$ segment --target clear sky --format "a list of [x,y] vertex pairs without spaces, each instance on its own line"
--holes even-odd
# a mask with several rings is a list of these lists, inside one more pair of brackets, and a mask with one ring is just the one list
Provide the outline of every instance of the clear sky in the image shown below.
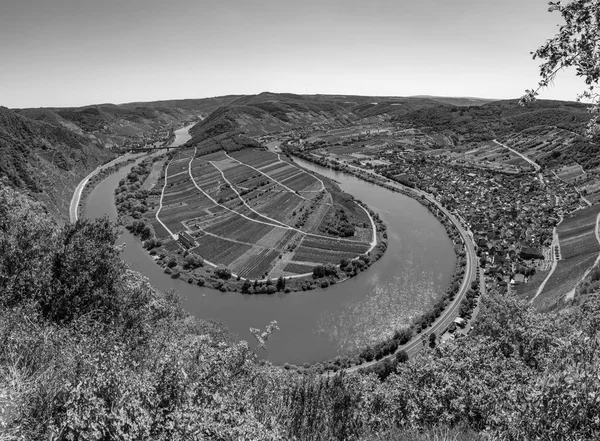
[[[95,103],[143,101],[271,92],[408,96],[417,95],[468,96],[496,98],[515,98],[538,83],[538,61],[529,54],[555,33],[561,20],[559,14],[547,12],[547,0],[128,0],[0,0],[0,106],[18,107],[76,106]],[[572,74],[559,75],[555,86],[543,94],[542,98],[574,100],[585,85]]]

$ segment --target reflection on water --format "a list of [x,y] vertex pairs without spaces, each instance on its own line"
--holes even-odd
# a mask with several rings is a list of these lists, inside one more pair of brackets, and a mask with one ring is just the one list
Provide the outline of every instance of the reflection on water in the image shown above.
[[[193,286],[165,275],[142,247],[139,241],[126,232],[118,240],[127,244],[123,257],[133,269],[144,274],[157,289],[164,290],[173,288],[179,292],[185,309],[200,318],[213,319],[223,322],[243,339],[253,341],[249,327],[263,328],[272,320],[277,320],[281,329],[270,337],[267,351],[261,355],[278,364],[286,362],[299,364],[330,359],[349,350],[377,342],[410,322],[413,317],[427,310],[441,295],[446,288],[454,266],[454,254],[452,244],[446,235],[443,226],[419,203],[403,195],[389,191],[347,175],[302,162],[303,166],[319,172],[339,182],[342,189],[364,201],[379,214],[388,227],[388,249],[381,259],[365,272],[343,283],[333,285],[326,289],[286,294],[264,295],[242,295],[238,293],[222,293],[212,289]],[[127,167],[104,181],[93,190],[86,205],[85,216],[94,217],[109,213],[112,217],[116,216],[112,193],[118,182],[128,171]]]
[[423,305],[429,304],[431,299],[435,299],[441,282],[443,282],[441,274],[432,269],[425,268],[415,269],[411,251],[404,261],[404,266],[396,271],[391,278],[387,278],[383,281],[379,281],[376,274],[369,276],[367,280],[368,288],[365,292],[365,296],[351,301],[343,301],[338,311],[332,312],[320,317],[317,323],[317,332],[325,336],[334,342],[343,350],[350,350],[363,347],[367,344],[376,343],[392,335],[395,330],[408,326],[413,318],[423,310]]

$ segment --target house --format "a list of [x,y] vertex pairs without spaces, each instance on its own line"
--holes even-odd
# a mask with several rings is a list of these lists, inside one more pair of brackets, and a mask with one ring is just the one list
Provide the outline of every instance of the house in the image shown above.
[[512,282],[513,285],[517,285],[525,283],[525,277],[524,275],[519,273],[520,274],[516,274]]
[[180,232],[178,236],[178,239],[180,243],[188,249],[197,246],[197,242],[195,240],[189,233],[185,232]]
[[456,325],[462,328],[463,328],[466,326],[466,322],[463,318],[459,317],[457,317],[454,319],[454,323],[456,323]]

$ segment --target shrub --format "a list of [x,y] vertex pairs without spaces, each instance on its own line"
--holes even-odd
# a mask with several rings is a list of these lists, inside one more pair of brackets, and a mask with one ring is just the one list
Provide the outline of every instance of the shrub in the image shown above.
[[230,279],[232,275],[230,270],[224,266],[220,266],[215,269],[214,274],[218,277],[224,280],[226,280]]

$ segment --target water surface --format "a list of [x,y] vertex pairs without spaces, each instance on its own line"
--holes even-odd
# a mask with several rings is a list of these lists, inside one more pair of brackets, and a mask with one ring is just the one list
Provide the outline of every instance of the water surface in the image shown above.
[[[368,204],[381,217],[388,227],[388,248],[383,257],[366,271],[351,279],[325,289],[287,294],[263,295],[244,295],[237,293],[222,293],[216,290],[194,286],[167,276],[142,247],[140,241],[125,231],[119,241],[127,245],[122,255],[131,268],[144,274],[156,288],[163,291],[173,288],[179,292],[185,309],[199,318],[218,319],[252,345],[253,340],[249,327],[264,328],[271,320],[277,320],[281,329],[271,336],[268,344],[269,349],[262,354],[274,363],[281,364],[286,362],[299,364],[330,359],[349,350],[379,341],[410,322],[413,317],[427,310],[439,298],[446,288],[454,267],[453,246],[440,222],[416,201],[406,196],[374,185],[342,172],[337,172],[296,158],[298,164],[336,180],[342,189]],[[84,215],[94,217],[107,214],[114,220],[117,214],[113,199],[114,190],[118,183],[129,171],[130,165],[99,184],[89,196]],[[184,143],[185,134],[175,140]]]

